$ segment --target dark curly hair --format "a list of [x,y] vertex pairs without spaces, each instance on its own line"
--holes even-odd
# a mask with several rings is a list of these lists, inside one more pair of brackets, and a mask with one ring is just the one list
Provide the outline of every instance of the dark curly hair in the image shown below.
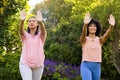
[[98,36],[99,35],[101,31],[101,27],[99,21],[95,20],[96,19],[91,19],[91,20],[88,25],[87,28],[87,37],[89,34],[88,28],[91,24],[95,24],[97,28],[95,35]]
[[[39,31],[39,25],[37,25],[37,28],[34,34],[35,35],[37,35]],[[29,34],[30,32],[30,30],[28,26],[27,31]],[[37,17],[33,16],[28,19],[29,20],[31,18],[35,18]]]

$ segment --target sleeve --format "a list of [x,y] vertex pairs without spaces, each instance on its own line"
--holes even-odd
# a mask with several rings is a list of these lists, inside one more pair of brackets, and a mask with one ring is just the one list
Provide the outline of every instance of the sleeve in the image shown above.
[[40,30],[38,34],[40,37],[40,41],[41,41],[43,46],[44,46],[45,40],[44,36],[40,33],[42,32]]

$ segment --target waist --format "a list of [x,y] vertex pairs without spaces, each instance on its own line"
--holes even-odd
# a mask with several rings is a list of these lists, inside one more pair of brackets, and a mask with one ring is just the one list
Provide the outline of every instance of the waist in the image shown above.
[[81,64],[81,66],[84,66],[91,69],[100,68],[101,64],[100,62],[93,62],[87,61],[83,61]]

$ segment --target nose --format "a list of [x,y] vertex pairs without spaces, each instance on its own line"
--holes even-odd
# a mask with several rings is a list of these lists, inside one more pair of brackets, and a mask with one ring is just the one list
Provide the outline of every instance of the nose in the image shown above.
[[31,21],[30,24],[33,25],[34,23],[34,21]]

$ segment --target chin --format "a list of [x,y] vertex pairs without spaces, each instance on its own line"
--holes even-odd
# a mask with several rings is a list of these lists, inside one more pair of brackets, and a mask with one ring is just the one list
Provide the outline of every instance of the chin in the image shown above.
[[33,29],[37,27],[32,27],[34,26],[28,28]]

